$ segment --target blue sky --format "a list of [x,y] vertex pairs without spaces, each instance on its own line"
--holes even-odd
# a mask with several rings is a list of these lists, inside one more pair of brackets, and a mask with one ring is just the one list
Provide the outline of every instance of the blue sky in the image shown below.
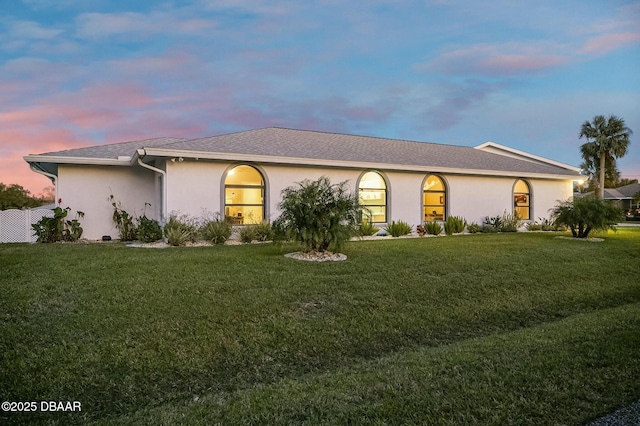
[[200,137],[263,127],[276,126],[472,146],[491,141],[577,166],[581,162],[578,137],[581,124],[599,114],[621,116],[635,133],[628,155],[618,162],[623,177],[640,178],[640,1],[607,0],[555,1],[385,0],[353,1],[226,0],[216,1],[0,0],[0,182],[21,184],[37,194],[49,181],[31,172],[22,158],[26,154],[161,136]]

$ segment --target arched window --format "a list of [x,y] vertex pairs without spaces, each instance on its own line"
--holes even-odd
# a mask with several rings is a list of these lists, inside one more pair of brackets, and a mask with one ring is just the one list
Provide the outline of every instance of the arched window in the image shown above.
[[424,183],[423,190],[423,206],[424,220],[425,222],[436,221],[442,221],[446,220],[446,189],[443,180],[439,177],[435,175],[428,175]]
[[515,182],[513,193],[514,199],[514,213],[517,213],[520,219],[529,220],[531,216],[530,193],[530,189],[529,184],[525,181],[520,179]]
[[360,203],[367,209],[363,215],[363,220],[370,220],[374,223],[386,223],[387,219],[387,190],[384,178],[377,172],[371,171],[366,173],[361,177],[358,188],[359,192]]
[[263,221],[265,209],[265,198],[264,200],[265,187],[264,180],[260,172],[252,166],[244,165],[240,165],[230,170],[227,174],[225,181],[225,216],[231,218],[235,224],[244,224],[259,223]]

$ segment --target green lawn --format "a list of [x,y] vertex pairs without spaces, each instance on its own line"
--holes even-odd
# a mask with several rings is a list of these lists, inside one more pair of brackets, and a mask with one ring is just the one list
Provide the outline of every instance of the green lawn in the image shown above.
[[0,245],[0,401],[80,401],[81,413],[0,413],[1,424],[352,424],[560,424],[579,425],[640,398],[640,226],[607,234],[603,243],[562,240],[549,233],[492,234],[348,243],[343,251],[349,258],[344,262],[308,263],[285,258],[284,254],[297,249],[292,245],[257,245],[154,249],[130,248],[120,244]]

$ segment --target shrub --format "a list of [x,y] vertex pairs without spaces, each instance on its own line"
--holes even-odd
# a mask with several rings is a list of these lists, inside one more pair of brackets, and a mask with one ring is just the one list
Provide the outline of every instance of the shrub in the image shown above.
[[42,217],[37,223],[31,225],[37,238],[37,242],[43,243],[47,243],[63,241],[75,241],[79,239],[83,233],[83,229],[78,219],[84,217],[84,213],[80,211],[77,212],[75,218],[71,220],[65,220],[70,210],[70,207],[62,208],[58,206],[53,209],[54,217]]
[[473,222],[467,225],[467,231],[470,233],[478,233],[482,232],[482,226],[474,222]]
[[148,218],[144,215],[138,219],[137,234],[138,240],[147,243],[154,242],[160,240],[163,236],[163,232],[158,220]]
[[522,222],[517,213],[510,214],[505,211],[501,218],[500,225],[500,229],[499,227],[500,232],[517,232],[520,227],[522,226]]
[[187,216],[181,216],[171,215],[168,222],[164,225],[164,233],[169,244],[176,246],[184,245],[188,242],[194,242],[197,236],[197,223],[192,219]]
[[303,245],[305,251],[313,251],[324,252],[331,246],[339,249],[349,238],[353,227],[357,224],[361,209],[357,194],[348,192],[346,181],[332,185],[328,177],[324,176],[316,181],[305,180],[282,190],[282,200],[278,206],[282,213],[278,219],[274,222],[274,226],[282,235],[292,237]]
[[191,235],[187,230],[176,227],[170,228],[165,228],[165,235],[169,244],[175,246],[181,246],[185,245],[189,241],[191,241]]
[[119,235],[121,241],[131,241],[135,239],[137,235],[137,230],[134,221],[134,217],[121,208],[121,203],[116,201],[114,196],[112,193],[109,198],[114,209],[113,215],[112,217],[118,231]]
[[229,239],[233,231],[231,223],[229,221],[220,219],[219,215],[213,220],[207,220],[202,227],[200,231],[203,238],[207,241],[213,242],[215,244],[222,244]]
[[482,224],[481,231],[483,233],[495,233],[499,232],[499,229],[492,225],[488,224],[484,224],[483,226]]
[[257,239],[257,234],[255,229],[255,225],[244,225],[240,230],[240,240],[244,243],[251,243],[252,241]]
[[393,222],[385,227],[385,231],[394,237],[397,237],[410,234],[412,231],[412,227],[407,223],[403,221],[397,221],[399,222],[391,221]]
[[257,224],[251,225],[254,229],[255,233],[255,239],[259,241],[269,241],[274,239],[274,232],[270,223],[266,220]]
[[426,222],[424,226],[426,232],[431,235],[439,235],[443,232],[443,228],[439,223],[434,221],[435,222]]
[[375,226],[369,221],[364,221],[358,225],[355,229],[355,230],[354,234],[361,237],[375,235],[379,230],[379,228]]
[[466,220],[464,218],[455,216],[451,216],[446,219],[444,226],[444,230],[447,235],[451,235],[455,233],[462,233],[464,230],[467,224]]
[[573,236],[577,238],[587,238],[589,234],[592,230],[606,230],[610,229],[615,230],[615,225],[624,218],[622,210],[618,209],[607,202],[593,196],[571,199],[561,202],[551,210],[551,214],[556,224],[569,227]]
[[485,229],[488,229],[489,227],[493,228],[492,230],[488,232],[497,232],[501,229],[502,225],[502,216],[498,216],[492,217],[487,216],[482,219],[484,220],[483,221],[482,232],[487,232]]
[[527,224],[527,230],[530,231],[539,231],[543,230],[543,225],[536,222],[532,222]]

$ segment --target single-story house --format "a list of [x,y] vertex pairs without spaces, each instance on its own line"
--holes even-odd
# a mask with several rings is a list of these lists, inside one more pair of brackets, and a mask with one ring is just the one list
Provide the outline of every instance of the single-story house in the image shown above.
[[[616,188],[604,188],[604,199],[609,201],[619,208],[625,210],[628,218],[631,217],[635,218],[640,217],[640,201],[639,203],[635,195],[640,194],[640,183],[635,183]],[[574,197],[584,197],[594,195],[593,191],[590,192],[574,194]]]
[[379,225],[401,220],[414,226],[427,221],[443,221],[449,216],[460,216],[471,222],[481,222],[483,217],[516,212],[527,221],[546,216],[557,201],[571,198],[574,181],[583,179],[578,168],[491,142],[473,148],[420,142],[281,128],[264,128],[198,139],[160,138],[96,146],[25,156],[32,169],[51,178],[63,205],[85,213],[82,223],[86,239],[99,239],[104,235],[118,237],[112,218],[111,193],[127,212],[139,216],[143,214],[161,221],[176,213],[199,217],[206,211],[230,217],[239,225],[274,219],[279,215],[278,206],[282,190],[305,179],[314,180],[326,175],[334,182],[347,181],[371,212],[370,220]]

